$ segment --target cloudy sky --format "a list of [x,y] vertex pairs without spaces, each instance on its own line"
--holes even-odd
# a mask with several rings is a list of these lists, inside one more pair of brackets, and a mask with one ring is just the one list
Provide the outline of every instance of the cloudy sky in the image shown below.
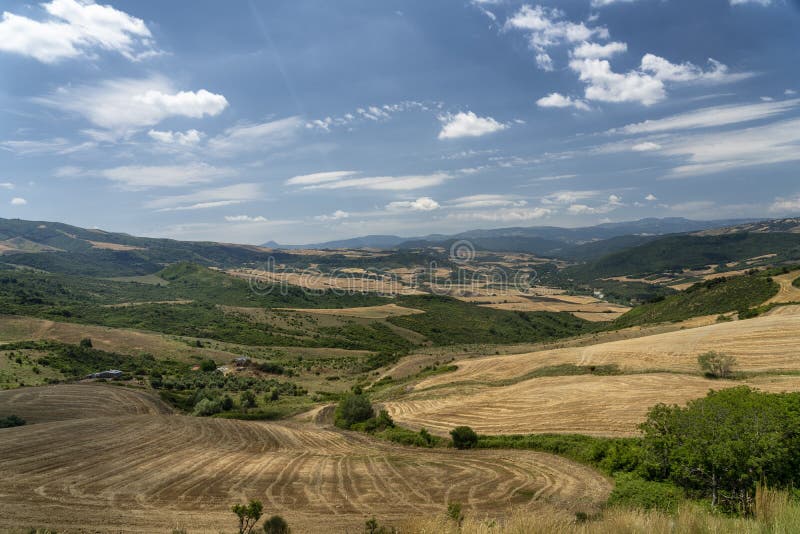
[[489,227],[549,225],[574,226],[655,216],[702,218],[800,215],[800,2],[793,0],[565,0],[524,3],[513,0],[280,0],[260,1],[54,0],[47,2],[3,0],[0,24],[0,217],[58,221],[142,235],[243,242],[305,243],[366,234],[418,235]]

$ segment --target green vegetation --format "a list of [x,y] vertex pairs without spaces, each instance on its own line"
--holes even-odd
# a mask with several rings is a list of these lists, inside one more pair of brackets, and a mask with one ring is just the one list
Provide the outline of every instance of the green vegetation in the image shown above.
[[367,421],[375,416],[374,410],[371,403],[367,397],[362,394],[354,394],[347,394],[337,406],[334,413],[334,423],[337,427],[345,429],[350,429],[353,425]]
[[709,392],[707,397],[689,402],[686,407],[659,405],[652,408],[642,428],[643,436],[644,465],[654,478],[671,481],[683,488],[692,496],[710,499],[712,506],[745,514],[753,513],[757,484],[766,483],[775,488],[794,488],[800,481],[800,393],[778,394],[763,393],[744,386]]
[[0,418],[0,428],[8,428],[22,426],[26,425],[26,421],[18,416],[12,414],[8,416]]
[[626,276],[639,277],[651,274],[672,272],[681,273],[686,269],[700,269],[710,265],[722,265],[776,253],[777,256],[769,258],[770,263],[800,259],[800,234],[786,233],[735,233],[713,236],[679,235],[669,236],[605,256],[595,261],[567,269],[565,275],[578,280],[587,281],[618,276]]
[[424,314],[393,317],[387,320],[393,324],[421,333],[437,345],[458,344],[534,342],[543,341],[590,332],[597,327],[568,313],[534,312],[514,312],[482,307],[447,297],[425,295],[399,298],[397,303],[404,306],[425,310]]
[[471,428],[467,426],[460,426],[451,430],[450,434],[455,448],[460,449],[471,449],[477,446],[479,438],[475,431]]
[[653,323],[679,321],[698,316],[722,314],[733,311],[746,310],[767,300],[778,292],[779,286],[769,277],[761,273],[753,272],[749,274],[730,278],[722,277],[696,284],[682,292],[632,309],[614,322],[614,327],[618,328]]
[[232,507],[232,511],[238,517],[238,530],[239,534],[250,534],[258,521],[261,517],[263,512],[263,504],[257,500],[252,500],[247,504],[237,504]]
[[701,354],[698,358],[698,363],[707,377],[714,378],[730,378],[734,375],[733,368],[736,362],[734,357],[712,351]]

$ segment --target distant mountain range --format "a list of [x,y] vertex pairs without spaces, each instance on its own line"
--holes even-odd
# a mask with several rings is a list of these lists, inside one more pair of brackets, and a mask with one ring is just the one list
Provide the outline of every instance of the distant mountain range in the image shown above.
[[427,236],[407,238],[391,235],[372,235],[305,245],[285,245],[270,241],[262,246],[275,249],[353,249],[364,248],[381,250],[419,248],[435,246],[449,246],[457,240],[470,240],[476,248],[493,251],[524,252],[549,255],[558,254],[580,257],[584,254],[579,250],[572,250],[577,246],[624,236],[638,236],[618,243],[623,248],[643,243],[652,237],[678,233],[688,233],[756,223],[755,219],[738,219],[698,221],[681,218],[646,218],[635,221],[610,223],[578,228],[564,228],[548,226],[520,227],[468,231],[452,235],[432,234]]

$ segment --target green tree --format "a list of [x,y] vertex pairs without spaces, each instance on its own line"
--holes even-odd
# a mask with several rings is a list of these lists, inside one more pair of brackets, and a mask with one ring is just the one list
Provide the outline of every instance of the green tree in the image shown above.
[[357,423],[369,420],[375,416],[374,410],[368,398],[361,394],[350,394],[345,397],[337,406],[334,413],[334,422],[337,427],[348,429],[353,425]]
[[733,368],[736,363],[736,359],[732,356],[711,351],[698,356],[698,363],[707,376],[715,378],[730,378],[733,374]]
[[252,500],[247,504],[237,504],[232,507],[232,511],[238,518],[238,529],[239,534],[250,534],[263,513],[263,504],[257,500]]
[[79,346],[82,348],[91,348],[93,347],[92,340],[89,338],[84,338],[80,340]]
[[216,370],[217,369],[217,365],[215,361],[210,359],[206,359],[201,362],[200,367],[202,371],[207,372],[212,372]]
[[475,447],[478,441],[478,437],[474,430],[467,426],[460,426],[455,428],[450,432],[453,444],[457,449],[470,449]]
[[693,400],[685,407],[658,405],[650,410],[646,422],[641,425],[646,464],[658,478],[668,478],[695,496],[710,498],[712,505],[746,514],[752,511],[756,485],[763,481],[775,486],[791,486],[800,482],[798,468],[800,445],[800,394],[767,394],[744,386],[711,392],[705,398]]
[[263,529],[265,534],[290,534],[290,530],[288,524],[282,517],[278,515],[274,515],[264,522]]
[[249,390],[245,390],[241,395],[241,402],[243,407],[247,409],[252,408],[256,406],[256,398],[254,393]]

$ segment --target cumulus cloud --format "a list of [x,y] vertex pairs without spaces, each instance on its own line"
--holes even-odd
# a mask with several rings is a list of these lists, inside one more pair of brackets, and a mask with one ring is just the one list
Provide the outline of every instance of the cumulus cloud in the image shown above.
[[611,42],[603,45],[595,43],[584,42],[572,50],[573,57],[583,59],[600,59],[609,58],[617,54],[627,52],[627,44],[622,42]]
[[341,210],[337,210],[332,213],[316,216],[314,218],[319,221],[323,221],[323,222],[340,220],[344,219],[349,218],[350,214],[348,212]]
[[429,197],[421,197],[412,201],[397,201],[389,203],[386,208],[391,211],[411,210],[412,211],[432,211],[440,208],[440,203]]
[[4,189],[11,190],[15,188],[15,186],[13,183],[7,182],[0,182],[0,188]]
[[142,20],[107,5],[96,4],[90,0],[54,0],[41,5],[49,16],[42,21],[4,11],[0,25],[0,51],[28,56],[44,63],[54,63],[68,58],[91,57],[99,50],[118,53],[133,61],[160,53],[155,48],[150,31]]
[[204,135],[196,129],[190,129],[185,132],[161,131],[151,129],[148,133],[148,136],[157,141],[164,144],[169,145],[192,146],[198,144]]
[[490,117],[479,117],[473,112],[461,112],[440,117],[443,126],[438,136],[439,139],[453,139],[467,137],[478,137],[504,130],[509,126],[501,123]]
[[623,205],[621,197],[611,194],[605,203],[595,206],[591,206],[584,204],[572,204],[567,209],[568,213],[576,215],[593,214],[605,214],[615,210]]
[[199,163],[186,165],[146,166],[136,165],[115,167],[100,171],[100,176],[117,183],[128,190],[138,190],[159,187],[177,187],[201,183],[206,183],[217,179],[231,176],[236,173],[232,169],[216,167],[208,164]]
[[10,202],[11,205],[16,206],[20,206],[27,205],[27,201],[23,198],[19,197],[14,197]]
[[787,198],[777,198],[770,207],[770,211],[782,213],[794,213],[792,214],[800,213],[800,195],[796,195],[795,197]]
[[593,37],[608,38],[608,30],[603,27],[588,27],[583,22],[577,23],[564,20],[564,12],[558,9],[538,6],[523,5],[506,23],[504,28],[521,30],[527,32],[530,46],[535,52],[538,66],[543,70],[549,71],[553,69],[553,62],[548,52],[550,48],[566,43],[574,43],[591,40]]
[[709,69],[705,70],[689,62],[675,64],[661,57],[651,54],[647,54],[642,57],[640,70],[651,73],[656,79],[664,81],[683,82],[728,83],[737,81],[751,77],[752,73],[730,73],[727,66],[709,57]]
[[579,99],[574,99],[571,97],[562,95],[554,92],[537,100],[536,104],[540,107],[563,108],[573,107],[582,110],[588,110],[590,109],[587,103]]
[[83,117],[94,125],[106,130],[108,138],[127,136],[141,128],[155,125],[168,117],[180,117],[199,118],[218,115],[229,105],[226,99],[222,94],[215,94],[204,89],[197,91],[177,91],[168,79],[157,76],[145,79],[116,79],[104,81],[98,85],[68,86],[62,87],[46,96],[35,98],[34,101],[61,111],[75,113]]
[[646,200],[650,202],[656,201],[657,199],[657,197],[651,193],[646,196],[645,199]]

